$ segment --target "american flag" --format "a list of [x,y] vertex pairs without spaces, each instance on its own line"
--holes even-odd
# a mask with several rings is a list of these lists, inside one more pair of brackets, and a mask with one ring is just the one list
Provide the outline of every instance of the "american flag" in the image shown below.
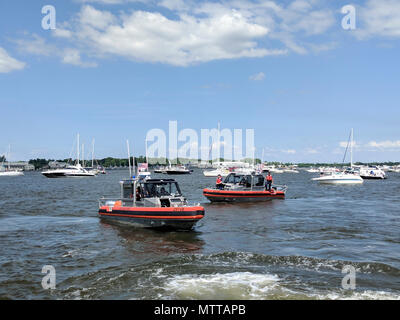
[[145,171],[146,170],[148,169],[148,163],[139,163],[138,165],[138,169],[141,170]]

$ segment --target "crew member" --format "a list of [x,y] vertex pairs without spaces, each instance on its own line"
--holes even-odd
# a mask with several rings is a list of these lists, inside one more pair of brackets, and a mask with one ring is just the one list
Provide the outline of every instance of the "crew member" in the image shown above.
[[141,192],[140,187],[137,187],[136,192],[136,201],[141,201]]
[[222,182],[222,176],[219,174],[216,181],[216,188],[219,189],[223,189],[224,186]]
[[266,190],[271,191],[272,183],[273,183],[273,179],[270,172],[268,170],[268,173],[266,177]]

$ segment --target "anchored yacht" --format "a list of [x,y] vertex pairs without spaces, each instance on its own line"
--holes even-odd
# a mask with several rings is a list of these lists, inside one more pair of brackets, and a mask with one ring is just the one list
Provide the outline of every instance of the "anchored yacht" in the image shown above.
[[351,167],[343,172],[337,172],[333,171],[329,172],[321,172],[321,176],[311,180],[324,184],[359,184],[363,183],[363,179],[360,175],[360,173],[353,169],[353,156],[352,152],[353,146],[353,130],[352,128],[348,144],[345,153],[343,161],[344,161],[349,145],[350,145],[350,158]]
[[387,178],[386,174],[383,170],[376,166],[363,166],[359,168],[360,172],[360,176],[364,179],[385,179]]
[[76,164],[75,166],[71,165],[66,166],[65,168],[60,168],[47,170],[42,172],[43,175],[48,178],[54,178],[77,177],[95,177],[96,173],[92,171],[89,171],[82,167],[79,160],[80,154],[79,137],[79,133],[77,136],[77,157]]

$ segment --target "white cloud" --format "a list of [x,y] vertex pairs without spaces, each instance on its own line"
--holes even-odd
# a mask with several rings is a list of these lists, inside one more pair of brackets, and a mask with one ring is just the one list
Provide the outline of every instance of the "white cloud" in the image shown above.
[[[351,147],[351,143],[350,143],[347,141],[341,141],[343,142],[339,142],[339,146],[342,148],[346,148],[348,145],[349,149]],[[353,148],[360,148],[361,146],[359,144],[358,145],[356,141],[353,141],[352,146],[353,144]]]
[[132,60],[147,62],[158,62],[180,66],[186,66],[191,64],[221,59],[230,59],[246,57],[262,57],[270,55],[278,55],[287,53],[285,49],[268,49],[259,47],[256,40],[266,36],[268,32],[267,28],[250,21],[239,12],[234,10],[227,11],[220,15],[201,18],[186,14],[181,14],[178,20],[170,19],[158,12],[136,11],[130,14],[122,14],[118,17],[106,11],[100,11],[91,6],[84,6],[78,16],[73,30],[74,40],[98,56],[116,55],[125,57]]
[[23,62],[17,60],[9,55],[6,50],[1,47],[0,48],[0,73],[8,73],[15,70],[19,70],[24,69],[24,68],[26,64]]
[[370,141],[367,145],[367,147],[377,148],[382,149],[400,149],[400,140],[394,141],[387,140],[385,141],[378,142],[374,141]]
[[262,72],[260,72],[256,74],[250,76],[249,79],[253,81],[261,81],[265,79],[265,74]]
[[[96,67],[97,64],[93,62],[86,62],[82,61],[81,56],[80,50],[73,48],[60,48],[55,45],[47,43],[45,39],[35,34],[23,39],[14,40],[18,47],[21,52],[37,55],[46,56],[52,56],[60,58],[62,63],[67,64],[83,67]],[[62,35],[66,33],[61,32]]]
[[281,150],[281,152],[289,154],[296,154],[296,150],[292,149],[288,149],[286,150]]
[[96,63],[88,62],[84,62],[81,60],[81,56],[79,50],[73,49],[69,48],[71,49],[66,49],[63,53],[62,62],[66,64],[69,64],[77,66],[86,67],[96,67],[97,65]]
[[396,0],[370,0],[366,2],[365,6],[356,7],[357,11],[357,29],[352,33],[360,39],[364,39],[375,36],[386,37],[400,37],[400,1]]
[[[75,0],[85,4],[78,13],[69,21],[58,24],[59,28],[52,33],[56,38],[72,41],[67,47],[76,47],[82,53],[99,58],[118,56],[140,62],[163,63],[178,66],[184,66],[216,60],[246,58],[258,58],[273,55],[284,55],[290,52],[305,54],[310,51],[317,52],[334,49],[331,44],[315,40],[311,43],[300,39],[324,33],[335,23],[333,11],[323,6],[320,0],[297,0],[285,5],[272,1],[257,1],[241,0],[214,2],[208,1],[200,2],[189,0]],[[105,10],[99,10],[85,3],[117,4],[130,2],[142,2],[151,5],[150,11],[126,11],[120,10],[118,14]],[[174,15],[166,14],[165,10],[171,11]]]
[[319,152],[317,149],[309,148],[305,150],[305,153],[308,154],[318,154]]
[[19,39],[14,41],[18,46],[19,50],[25,53],[27,53],[37,55],[49,56],[55,53],[58,49],[56,46],[48,44],[45,39],[35,34],[32,35],[28,37],[30,38]]

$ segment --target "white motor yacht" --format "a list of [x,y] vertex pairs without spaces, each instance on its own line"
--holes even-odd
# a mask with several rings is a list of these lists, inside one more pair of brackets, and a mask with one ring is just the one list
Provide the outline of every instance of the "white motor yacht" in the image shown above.
[[315,178],[311,179],[320,183],[327,184],[359,184],[363,183],[363,179],[358,175],[354,173],[338,172],[331,172],[333,173],[329,173],[321,175],[320,177]]
[[360,172],[360,176],[364,179],[387,179],[386,174],[383,170],[376,166],[363,166],[359,168]]
[[21,171],[15,170],[3,170],[5,171],[0,171],[0,177],[9,176],[22,176],[25,174]]
[[166,169],[166,173],[169,175],[186,174],[191,174],[192,170],[188,169],[183,165],[178,165],[174,166],[171,166]]
[[71,165],[67,166],[64,168],[59,168],[47,170],[42,172],[43,175],[48,178],[54,178],[77,177],[94,177],[97,175],[93,172],[89,171],[82,167],[82,166],[79,159],[80,155],[79,134],[77,136],[77,157],[76,164],[75,166]]
[[225,168],[220,168],[213,170],[203,171],[204,176],[209,177],[216,177],[220,175],[223,177],[226,177],[231,171]]
[[78,164],[74,166],[68,166],[64,168],[53,169],[47,170],[42,172],[42,174],[48,178],[55,178],[76,177],[94,177],[96,174],[85,169],[79,164]]

